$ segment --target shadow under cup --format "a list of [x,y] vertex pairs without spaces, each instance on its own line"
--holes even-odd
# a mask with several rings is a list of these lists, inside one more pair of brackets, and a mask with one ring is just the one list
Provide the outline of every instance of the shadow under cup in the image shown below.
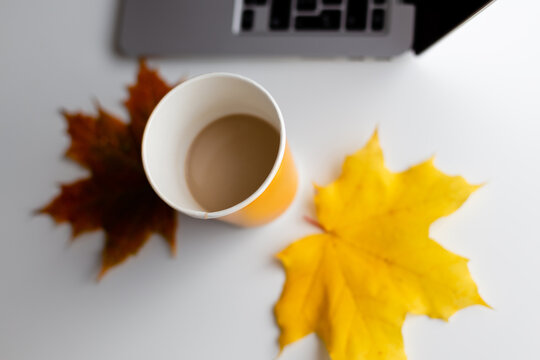
[[[142,161],[148,179],[155,192],[169,205],[179,211],[195,218],[208,219],[217,219],[241,226],[255,226],[264,224],[273,220],[286,210],[294,198],[297,186],[297,174],[293,159],[287,144],[284,123],[280,110],[271,95],[263,88],[252,80],[235,74],[215,73],[196,77],[186,81],[175,87],[161,100],[152,113],[145,128],[142,145]],[[280,136],[279,149],[272,169],[260,187],[246,199],[230,208],[213,212],[207,212],[196,202],[189,190],[185,174],[185,164],[189,149],[194,139],[207,125],[220,118],[231,114],[246,114],[265,120],[278,130]]]

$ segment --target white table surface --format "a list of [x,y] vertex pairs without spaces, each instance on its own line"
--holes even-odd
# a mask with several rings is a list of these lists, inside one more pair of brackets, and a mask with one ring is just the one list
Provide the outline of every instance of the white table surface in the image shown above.
[[[124,86],[134,80],[136,61],[118,58],[111,49],[115,0],[69,1],[0,1],[0,151],[1,167],[0,208],[0,358],[8,360],[31,359],[79,360],[112,359],[274,359],[278,352],[277,335],[272,309],[280,294],[285,275],[273,255],[298,238],[317,230],[302,221],[303,215],[313,215],[311,182],[325,184],[337,176],[344,156],[362,147],[377,125],[389,168],[400,171],[435,154],[437,167],[448,173],[464,175],[472,183],[488,182],[455,214],[432,225],[431,236],[451,250],[470,258],[470,269],[483,297],[495,310],[473,307],[460,312],[447,323],[422,317],[409,317],[403,329],[406,351],[410,360],[453,359],[539,359],[540,276],[540,160],[540,2],[536,0],[501,0],[420,58],[407,55],[389,62],[351,62],[343,60],[259,59],[175,59],[151,61],[170,80],[212,71],[237,72],[259,81],[275,96],[285,116],[289,138],[302,178],[295,204],[277,221],[259,229],[241,230],[216,222],[180,217],[178,257],[172,259],[164,242],[154,236],[136,257],[109,273],[101,283],[95,282],[103,233],[91,233],[69,244],[69,226],[55,227],[49,217],[33,217],[30,213],[57,193],[57,183],[75,180],[85,172],[61,157],[68,143],[59,109],[93,111],[93,99],[122,116],[126,115],[119,102],[126,94]],[[313,334],[286,349],[280,359],[328,359],[324,349]]]

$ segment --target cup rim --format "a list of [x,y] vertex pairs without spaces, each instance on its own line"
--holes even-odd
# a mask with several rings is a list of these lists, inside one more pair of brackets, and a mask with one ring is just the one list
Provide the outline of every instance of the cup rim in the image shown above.
[[[280,108],[270,93],[261,85],[255,81],[242,75],[226,72],[211,72],[190,78],[177,85],[166,94],[157,104],[149,117],[143,133],[141,145],[141,153],[143,168],[146,175],[147,179],[155,193],[167,204],[178,211],[195,218],[204,219],[215,219],[224,217],[237,212],[246,207],[264,193],[275,177],[282,163],[286,146],[286,132],[283,117]],[[197,82],[205,80],[209,78],[230,78],[243,81],[253,86],[262,92],[271,103],[277,114],[279,122],[280,141],[277,155],[273,167],[259,188],[248,197],[239,203],[225,209],[211,212],[186,208],[174,203],[164,194],[159,189],[148,169],[146,151],[149,125],[156,117],[157,109],[174,96],[183,88],[191,85]]]

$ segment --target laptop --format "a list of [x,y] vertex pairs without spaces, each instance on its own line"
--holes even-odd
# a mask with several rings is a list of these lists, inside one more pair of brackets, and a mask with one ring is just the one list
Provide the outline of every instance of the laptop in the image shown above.
[[120,52],[128,56],[289,56],[313,57],[391,58],[408,51],[420,54],[454,29],[490,4],[494,0],[455,0],[451,1],[429,0],[124,0],[120,3],[117,42]]

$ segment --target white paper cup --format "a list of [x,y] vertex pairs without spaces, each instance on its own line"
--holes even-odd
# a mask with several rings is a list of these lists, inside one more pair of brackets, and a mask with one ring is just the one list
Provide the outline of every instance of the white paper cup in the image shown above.
[[[167,204],[183,213],[196,218],[207,219],[217,219],[243,226],[255,226],[269,222],[284,212],[293,200],[297,186],[297,174],[291,154],[287,145],[285,128],[281,111],[270,94],[261,86],[253,81],[239,75],[223,73],[212,73],[190,79],[177,86],[165,95],[153,111],[145,128],[142,144],[142,161],[148,180],[155,191]],[[280,132],[280,142],[277,156],[269,174],[261,186],[245,200],[227,209],[208,213],[198,205],[188,187],[185,174],[185,164],[188,151],[194,139],[205,126],[221,117],[232,114],[246,114],[255,116],[268,122]]]

